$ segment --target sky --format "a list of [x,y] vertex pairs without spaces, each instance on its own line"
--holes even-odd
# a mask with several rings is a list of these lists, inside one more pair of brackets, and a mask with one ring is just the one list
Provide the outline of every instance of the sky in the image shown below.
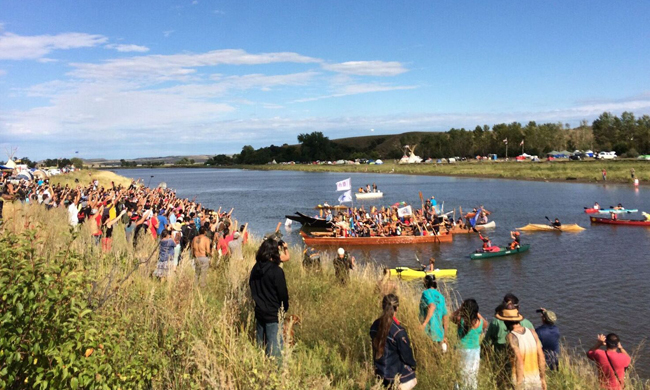
[[37,159],[79,156],[83,158],[128,158],[179,155],[238,153],[245,144],[257,147],[297,143],[297,134],[321,131],[331,139],[412,131],[441,131],[517,121],[559,122],[577,125],[583,119],[591,121],[603,112],[650,114],[650,3],[646,1],[398,1],[394,0],[316,1],[241,1],[174,0],[102,1],[0,0],[0,148],[18,148],[16,156]]

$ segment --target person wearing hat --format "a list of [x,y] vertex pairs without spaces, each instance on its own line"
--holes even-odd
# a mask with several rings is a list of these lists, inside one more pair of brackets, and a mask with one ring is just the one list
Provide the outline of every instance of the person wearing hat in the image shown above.
[[558,371],[558,358],[560,351],[560,333],[558,328],[555,324],[557,320],[557,317],[555,313],[544,308],[541,308],[536,311],[541,314],[542,325],[536,328],[535,330],[542,345],[543,352],[544,352],[547,366],[550,370]]
[[333,261],[336,276],[342,284],[346,284],[349,279],[349,271],[355,268],[355,258],[342,248],[337,249],[337,255]]
[[545,375],[545,359],[541,343],[535,331],[524,327],[521,324],[524,318],[516,307],[512,303],[508,303],[500,312],[496,314],[496,318],[504,322],[509,332],[506,337],[507,342],[511,352],[512,382],[516,389],[537,390],[547,390]]

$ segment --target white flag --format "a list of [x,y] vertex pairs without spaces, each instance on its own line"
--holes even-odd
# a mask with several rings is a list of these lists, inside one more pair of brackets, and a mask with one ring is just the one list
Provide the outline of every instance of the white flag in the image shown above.
[[398,211],[398,215],[399,217],[403,217],[412,215],[412,210],[411,206],[404,206],[406,207],[399,208]]
[[351,190],[351,178],[348,178],[348,179],[341,181],[340,181],[336,183],[337,189],[337,191],[344,191]]
[[349,190],[345,192],[338,198],[339,203],[350,202],[352,202],[352,195],[351,190]]
[[508,139],[506,138],[502,141],[506,144],[508,144]]

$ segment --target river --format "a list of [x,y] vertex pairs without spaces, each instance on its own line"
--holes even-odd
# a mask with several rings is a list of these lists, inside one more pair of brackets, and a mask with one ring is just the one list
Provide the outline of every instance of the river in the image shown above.
[[[510,242],[509,230],[531,223],[546,223],[545,217],[558,218],[565,224],[577,223],[587,229],[579,233],[539,232],[522,234],[522,242],[532,244],[527,254],[481,261],[470,261],[468,255],[482,244],[476,235],[454,235],[454,243],[350,250],[360,263],[371,262],[387,266],[417,266],[415,256],[424,261],[432,255],[437,258],[436,267],[458,269],[458,277],[448,282],[463,298],[476,297],[483,315],[490,318],[505,293],[514,292],[521,300],[521,312],[537,326],[541,322],[534,309],[545,307],[558,315],[558,326],[569,347],[581,350],[590,348],[598,333],[616,332],[629,352],[633,351],[650,333],[642,326],[648,314],[650,298],[650,228],[600,225],[591,225],[582,208],[597,201],[604,207],[621,203],[628,208],[650,211],[650,187],[611,185],[379,174],[321,173],[282,171],[260,171],[217,169],[131,169],[114,171],[126,177],[140,178],[154,186],[163,181],[181,197],[193,198],[210,208],[235,208],[234,215],[241,222],[249,222],[251,232],[260,235],[274,230],[278,222],[285,220],[284,216],[299,211],[311,215],[316,213],[313,207],[326,201],[334,205],[337,201],[336,182],[351,177],[353,189],[376,182],[385,197],[378,201],[355,202],[355,205],[389,205],[402,200],[420,207],[419,190],[426,196],[434,195],[447,212],[460,205],[466,211],[483,204],[498,227],[487,234],[497,246]],[[650,377],[650,348],[643,348],[635,368],[645,378]],[[290,232],[282,228],[286,242],[302,245],[297,225]],[[633,214],[632,218],[641,218],[641,214]]]

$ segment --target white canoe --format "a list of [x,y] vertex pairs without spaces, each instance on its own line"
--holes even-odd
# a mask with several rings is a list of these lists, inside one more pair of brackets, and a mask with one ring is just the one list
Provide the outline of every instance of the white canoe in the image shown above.
[[478,230],[495,228],[496,226],[496,225],[495,221],[491,221],[485,224],[476,224],[475,227]]
[[381,192],[371,192],[369,193],[355,193],[356,198],[361,200],[362,199],[374,199],[383,197],[383,193]]

